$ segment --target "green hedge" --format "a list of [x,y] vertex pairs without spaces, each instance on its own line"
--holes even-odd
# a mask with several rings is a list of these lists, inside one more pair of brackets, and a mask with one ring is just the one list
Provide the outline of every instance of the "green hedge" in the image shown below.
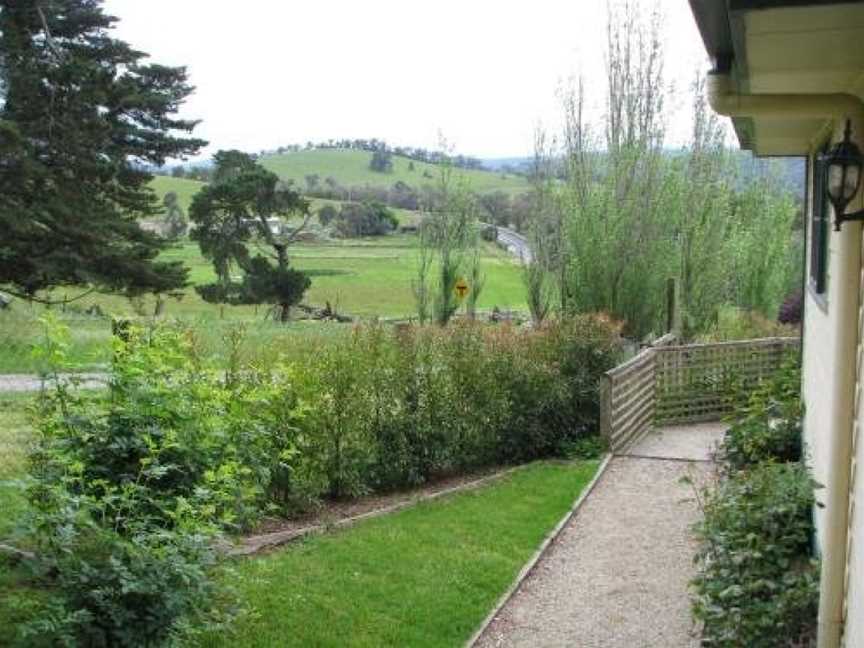
[[[41,398],[36,414],[39,440],[31,455],[27,492],[31,506],[26,526],[37,555],[34,575],[55,595],[38,620],[24,628],[24,645],[137,646],[184,641],[196,633],[231,621],[231,598],[213,575],[219,564],[214,549],[223,533],[247,529],[266,514],[289,513],[326,497],[344,497],[414,485],[436,477],[493,465],[564,454],[582,446],[598,430],[598,376],[617,362],[619,350],[616,328],[602,318],[584,317],[550,324],[536,331],[458,323],[447,328],[410,328],[396,332],[379,325],[357,327],[349,338],[321,345],[298,362],[273,359],[264,366],[243,363],[243,330],[230,331],[224,339],[228,368],[214,367],[201,352],[196,331],[173,326],[131,330],[127,341],[116,341],[110,389],[87,396],[59,382]],[[55,372],[67,371],[68,331],[49,317],[40,359]]]
[[744,646],[753,648],[808,645],[804,640],[813,634],[818,606],[819,568],[810,553],[812,532],[813,484],[805,468],[799,463],[763,463],[750,470],[736,473],[727,478],[706,501],[704,519],[699,532],[703,546],[697,557],[701,569],[695,581],[694,613],[704,624],[703,636],[706,645],[732,648]]

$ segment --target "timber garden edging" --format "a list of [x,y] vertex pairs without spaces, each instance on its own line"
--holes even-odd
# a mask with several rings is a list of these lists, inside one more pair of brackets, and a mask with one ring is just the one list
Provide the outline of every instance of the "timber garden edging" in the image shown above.
[[666,335],[631,359],[606,373],[601,382],[601,434],[607,439],[612,453],[624,452],[656,426],[713,421],[719,420],[732,411],[732,395],[773,374],[800,345],[800,338],[768,338],[730,342],[683,345],[674,345],[674,336]]

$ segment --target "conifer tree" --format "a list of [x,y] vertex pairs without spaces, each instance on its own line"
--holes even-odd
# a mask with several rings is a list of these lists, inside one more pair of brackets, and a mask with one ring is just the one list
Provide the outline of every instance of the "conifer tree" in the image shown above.
[[139,227],[139,219],[160,214],[160,202],[148,185],[152,177],[146,166],[164,164],[166,159],[195,154],[206,142],[188,136],[197,122],[176,118],[175,113],[192,90],[185,69],[148,63],[146,54],[111,36],[116,19],[103,13],[101,0],[0,0],[0,284],[9,292],[30,298],[52,287],[77,285],[135,295],[150,292],[164,292],[184,286],[187,272],[181,263],[156,260],[168,241]]
[[[220,151],[214,157],[215,165],[214,180],[195,195],[190,210],[190,218],[195,226],[189,236],[198,242],[203,255],[212,261],[218,282],[196,287],[196,291],[208,302],[235,304],[273,304],[279,307],[281,321],[288,321],[291,306],[298,304],[311,282],[304,273],[289,266],[288,248],[306,227],[311,217],[308,202],[248,155],[239,151]],[[231,274],[237,268],[243,273],[240,281],[235,281]],[[300,224],[291,224],[291,217],[300,217]],[[250,248],[260,251],[253,256]]]

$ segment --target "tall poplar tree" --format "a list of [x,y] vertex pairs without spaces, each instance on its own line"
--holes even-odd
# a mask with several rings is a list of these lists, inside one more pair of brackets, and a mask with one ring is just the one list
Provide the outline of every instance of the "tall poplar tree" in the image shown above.
[[148,63],[146,54],[111,36],[116,19],[103,13],[101,0],[0,0],[0,287],[9,292],[31,298],[49,288],[74,285],[133,294],[168,291],[185,285],[187,272],[181,263],[156,260],[167,241],[141,228],[138,219],[160,214],[161,204],[148,184],[152,177],[145,167],[196,153],[205,143],[188,135],[198,122],[176,118],[175,113],[193,89],[187,82],[186,69]]

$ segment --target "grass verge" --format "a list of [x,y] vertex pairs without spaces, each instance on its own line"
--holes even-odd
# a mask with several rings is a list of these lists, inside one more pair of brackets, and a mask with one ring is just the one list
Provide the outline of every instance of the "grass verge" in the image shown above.
[[235,573],[237,588],[252,612],[230,635],[207,638],[204,646],[256,646],[459,646],[468,639],[546,535],[562,517],[595,474],[599,461],[571,463],[538,463],[517,471],[491,486],[366,522],[343,533],[311,538],[270,555],[239,561]]

